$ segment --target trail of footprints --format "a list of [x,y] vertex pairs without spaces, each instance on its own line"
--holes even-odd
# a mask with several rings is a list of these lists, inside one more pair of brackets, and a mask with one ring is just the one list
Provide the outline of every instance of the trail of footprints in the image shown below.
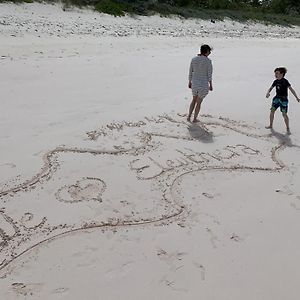
[[[58,147],[44,154],[42,168],[33,177],[13,186],[10,182],[3,182],[0,187],[0,271],[23,254],[53,238],[84,229],[98,227],[103,229],[130,226],[139,226],[149,224],[166,224],[177,221],[184,228],[184,219],[189,216],[183,200],[177,197],[176,189],[180,188],[180,179],[188,173],[209,170],[221,170],[231,172],[237,170],[275,172],[287,167],[278,159],[278,152],[285,148],[284,144],[274,144],[268,135],[259,134],[259,129],[244,123],[220,117],[216,118],[209,115],[202,115],[203,124],[191,125],[185,121],[185,116],[179,114],[175,116],[164,115],[148,118],[135,122],[128,122],[112,123],[87,133],[86,143],[90,146],[86,148],[68,147]],[[110,157],[114,168],[118,168],[118,162],[127,161],[128,172],[133,173],[137,182],[149,182],[150,186],[160,193],[161,197],[154,205],[158,204],[162,207],[157,209],[157,213],[146,217],[136,213],[131,216],[115,218],[111,217],[101,221],[88,217],[86,222],[73,223],[69,221],[57,223],[50,221],[46,210],[44,217],[36,217],[34,213],[30,211],[24,212],[23,216],[15,216],[7,213],[7,207],[13,204],[16,196],[21,197],[27,193],[34,193],[36,188],[41,187],[50,180],[61,167],[60,155],[72,155],[78,157],[91,155],[99,160]],[[110,182],[100,177],[87,176],[80,178],[71,184],[62,184],[53,194],[57,202],[53,204],[59,211],[60,205],[68,205],[72,206],[92,201],[96,205],[104,205],[104,196],[108,189],[121,188],[122,186],[117,187],[115,182]],[[224,135],[225,131],[241,134],[255,140],[263,141],[269,145],[269,155],[272,166],[263,166],[255,165],[251,160],[256,161],[259,156],[265,155],[261,150],[244,144],[226,145],[219,149],[204,148],[208,135],[212,141],[217,134]],[[121,200],[125,207],[135,201],[134,184],[131,188],[131,199],[127,198]],[[205,268],[200,266],[202,274],[205,278]],[[159,257],[164,257],[164,252],[158,252]],[[212,235],[211,241],[213,246],[215,241]]]

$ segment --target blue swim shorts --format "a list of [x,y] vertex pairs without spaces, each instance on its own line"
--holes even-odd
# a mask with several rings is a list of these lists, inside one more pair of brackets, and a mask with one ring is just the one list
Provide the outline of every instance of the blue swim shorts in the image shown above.
[[278,107],[280,107],[280,111],[283,113],[287,113],[288,109],[288,100],[289,99],[285,98],[274,97],[272,102],[271,111],[276,111]]

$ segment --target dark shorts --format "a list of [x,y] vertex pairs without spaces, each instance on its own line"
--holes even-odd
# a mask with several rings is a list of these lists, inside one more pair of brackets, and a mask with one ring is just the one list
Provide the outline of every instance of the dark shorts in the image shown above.
[[278,107],[280,107],[280,111],[283,113],[287,113],[288,109],[288,100],[289,99],[285,98],[274,97],[272,102],[271,111],[276,111]]

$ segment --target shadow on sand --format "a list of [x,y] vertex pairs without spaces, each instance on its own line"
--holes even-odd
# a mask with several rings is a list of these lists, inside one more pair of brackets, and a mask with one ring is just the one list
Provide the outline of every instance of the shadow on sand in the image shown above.
[[212,143],[213,141],[213,135],[203,124],[199,123],[194,123],[190,125],[189,124],[188,129],[189,133],[192,138],[200,141],[206,143]]
[[273,129],[270,130],[271,132],[270,136],[272,136],[276,137],[281,145],[284,145],[288,147],[292,147],[295,146],[295,144],[294,146],[291,140],[290,135],[291,134],[285,133],[287,134],[283,134],[278,132]]
[[291,147],[300,148],[300,146],[293,143],[290,137],[290,134],[287,133],[283,134],[278,132],[273,129],[271,129],[270,137],[276,137],[278,140],[280,145],[284,145],[288,147]]

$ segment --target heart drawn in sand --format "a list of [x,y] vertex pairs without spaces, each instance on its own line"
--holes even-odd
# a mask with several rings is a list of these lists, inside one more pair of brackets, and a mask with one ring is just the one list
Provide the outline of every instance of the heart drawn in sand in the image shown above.
[[66,185],[62,187],[57,191],[55,195],[58,200],[62,202],[71,203],[75,203],[85,201],[90,201],[90,200],[94,201],[103,202],[101,197],[104,192],[106,188],[106,185],[104,181],[98,178],[85,177],[80,180],[76,181],[76,183],[72,185]]

